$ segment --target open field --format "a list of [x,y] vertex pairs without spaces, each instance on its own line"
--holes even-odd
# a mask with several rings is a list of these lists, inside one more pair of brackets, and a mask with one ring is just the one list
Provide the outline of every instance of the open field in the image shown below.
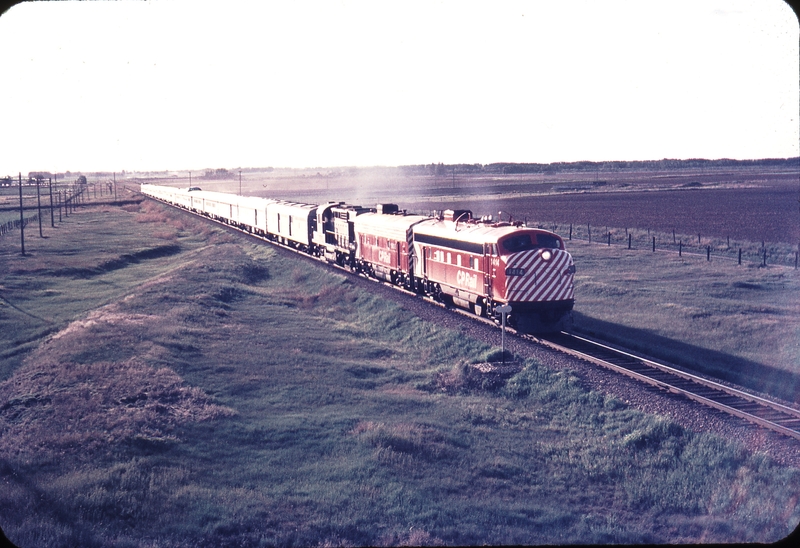
[[[353,286],[348,278],[236,236],[155,203],[81,209],[43,239],[31,238],[28,257],[19,257],[14,239],[0,240],[3,269],[0,298],[0,465],[2,528],[19,546],[419,545],[774,541],[786,535],[800,522],[800,472],[717,436],[690,431],[582,385],[575,377],[529,360],[504,384],[475,382],[472,363],[489,361],[497,349],[422,320]],[[608,321],[599,311],[615,299],[604,285],[605,247],[575,244],[587,318]],[[718,275],[720,300],[773,298],[793,288],[794,281],[774,277],[778,267],[746,270],[748,284],[764,286],[762,293]],[[690,291],[668,295],[675,307],[653,305],[672,285],[633,275],[626,289],[634,295],[652,286],[652,293],[632,300],[669,318],[689,302]],[[652,272],[639,252],[615,259],[623,268]],[[674,264],[675,271],[699,277],[708,265]]]

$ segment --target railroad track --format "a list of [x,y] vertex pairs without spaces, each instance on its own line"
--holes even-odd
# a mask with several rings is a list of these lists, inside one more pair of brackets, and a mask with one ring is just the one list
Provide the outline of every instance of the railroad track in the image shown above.
[[800,410],[795,409],[698,376],[633,354],[590,339],[565,332],[543,337],[531,337],[535,341],[560,351],[583,359],[667,391],[677,394],[766,428],[800,440]]
[[[681,395],[699,403],[738,417],[760,426],[800,440],[800,410],[795,409],[718,383],[590,339],[565,332],[549,335],[545,337],[519,334],[512,328],[507,328],[510,334],[521,338],[585,360],[672,393]],[[225,223],[190,211],[177,208],[228,229],[274,245],[303,257],[313,260],[309,255]],[[443,308],[448,308],[475,321],[493,325],[498,325],[494,321],[457,308],[452,308],[425,296],[424,301]],[[365,277],[366,279],[410,295],[419,296],[402,288],[376,279]],[[348,268],[319,261],[333,269],[350,272]]]

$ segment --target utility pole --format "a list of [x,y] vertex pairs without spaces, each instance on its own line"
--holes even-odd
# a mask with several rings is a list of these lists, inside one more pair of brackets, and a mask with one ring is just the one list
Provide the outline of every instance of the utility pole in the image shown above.
[[21,255],[25,256],[24,239],[24,217],[23,206],[22,189],[22,185],[21,172],[19,172],[19,200],[20,222],[21,244]]
[[241,197],[242,193],[242,189],[241,174],[241,170],[239,170],[239,194]]

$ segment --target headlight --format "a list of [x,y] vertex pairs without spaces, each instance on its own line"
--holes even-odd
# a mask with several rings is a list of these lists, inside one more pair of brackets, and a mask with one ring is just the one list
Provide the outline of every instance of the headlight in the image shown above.
[[548,261],[552,256],[551,252],[547,250],[546,250],[542,252],[541,256],[543,260]]

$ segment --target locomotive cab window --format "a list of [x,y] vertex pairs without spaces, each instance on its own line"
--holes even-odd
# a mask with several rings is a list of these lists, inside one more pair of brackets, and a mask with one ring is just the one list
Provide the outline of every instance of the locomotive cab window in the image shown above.
[[553,235],[547,234],[536,234],[536,247],[541,248],[560,249],[562,248],[560,239]]
[[514,252],[518,252],[534,248],[533,242],[531,240],[530,234],[519,234],[517,235],[511,236],[505,239],[501,243],[501,247],[504,251],[513,253]]
[[502,249],[507,252],[512,253],[533,249],[548,248],[557,249],[561,249],[560,241],[557,237],[547,234],[537,234],[533,240],[530,233],[514,235],[502,240],[501,245]]

